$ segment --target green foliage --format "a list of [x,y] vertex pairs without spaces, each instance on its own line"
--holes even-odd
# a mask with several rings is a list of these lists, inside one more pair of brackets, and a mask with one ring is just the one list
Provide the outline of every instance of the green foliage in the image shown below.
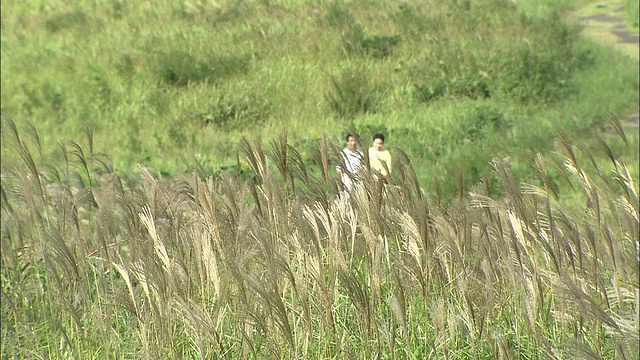
[[[525,26],[533,30],[535,38],[526,40],[516,45],[508,53],[499,55],[495,60],[495,67],[492,72],[499,79],[497,89],[521,102],[555,102],[563,100],[566,96],[567,89],[566,84],[569,80],[575,67],[585,67],[585,63],[577,63],[574,54],[574,45],[577,40],[579,28],[572,27],[563,22],[558,14],[553,15],[543,19],[531,19],[523,17]],[[588,62],[589,60],[580,56],[577,60]]]
[[[506,47],[493,48],[487,47],[466,48],[466,44],[469,40],[464,35],[456,39],[435,38],[430,45],[428,54],[424,62],[416,64],[410,71],[410,75],[414,80],[416,101],[429,102],[442,97],[480,99],[495,96],[525,103],[541,102],[546,103],[563,101],[569,90],[566,85],[572,75],[575,68],[586,68],[592,61],[585,52],[574,57],[574,45],[577,41],[578,28],[571,27],[563,22],[557,14],[541,19],[532,19],[522,14],[514,24],[523,31],[526,38],[513,38]],[[476,31],[482,28],[478,25],[464,31]]]
[[170,51],[159,53],[156,58],[155,71],[159,79],[164,83],[176,86],[185,86],[192,83],[203,82],[215,83],[237,74],[241,74],[247,71],[249,63],[248,57],[244,56],[219,56],[213,55],[203,59],[199,59],[188,52],[180,50],[170,50]]
[[81,9],[71,11],[52,16],[45,22],[45,26],[49,32],[54,33],[58,32],[65,29],[82,26],[86,24],[88,19],[86,12]]
[[324,23],[330,26],[342,28],[354,24],[353,15],[342,5],[340,1],[332,1],[329,6],[323,18],[322,19]]
[[423,36],[425,34],[438,28],[437,18],[428,18],[422,15],[417,8],[408,3],[403,3],[398,12],[392,13],[393,19],[398,27],[402,29],[402,33],[412,38]]
[[326,97],[331,109],[337,114],[344,118],[354,117],[358,114],[374,113],[381,100],[381,92],[377,85],[372,78],[370,73],[363,66],[353,66],[343,70],[337,75],[331,78],[331,91],[326,94]]
[[[98,149],[113,155],[113,163],[123,171],[131,171],[139,163],[167,173],[180,173],[184,160],[203,153],[211,173],[230,163],[239,136],[248,135],[268,140],[285,128],[293,139],[316,139],[327,133],[331,143],[346,123],[366,132],[382,123],[392,146],[407,150],[427,191],[435,191],[432,180],[451,173],[455,163],[465,175],[464,185],[473,184],[490,171],[487,161],[491,154],[509,152],[516,172],[525,173],[532,152],[550,148],[554,126],[562,125],[571,135],[603,126],[608,113],[624,114],[637,104],[637,63],[578,37],[578,29],[564,23],[565,11],[584,0],[538,1],[479,0],[475,1],[377,3],[369,1],[335,1],[315,3],[298,1],[143,2],[139,4],[118,0],[96,4],[86,1],[27,6],[16,0],[3,1],[1,109],[19,122],[33,121],[42,134],[43,143],[54,144],[61,138],[80,136],[85,125],[92,122]],[[477,125],[472,115],[475,104],[503,117],[506,126]],[[455,196],[457,183],[439,185],[445,199]]]
[[204,123],[208,125],[213,125],[218,128],[225,130],[238,130],[248,128],[254,128],[263,124],[269,115],[268,107],[264,99],[259,98],[257,95],[238,91],[233,91],[226,94],[220,94],[217,98],[213,100],[209,107],[209,111],[201,115]]
[[625,7],[628,17],[629,20],[632,26],[637,27],[639,26],[640,10],[640,5],[638,1],[630,0],[625,0]]

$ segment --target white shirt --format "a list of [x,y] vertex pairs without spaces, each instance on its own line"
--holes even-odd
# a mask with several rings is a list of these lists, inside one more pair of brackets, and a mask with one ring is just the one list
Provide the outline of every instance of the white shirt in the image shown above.
[[[351,151],[350,149],[346,148],[342,150],[342,154],[344,161],[346,169],[345,170],[353,174],[359,170],[362,164],[362,160],[364,159],[364,155],[362,151],[358,149]],[[338,171],[341,171],[340,165],[337,168]]]
[[347,191],[352,191],[354,184],[350,177],[350,174],[355,174],[361,167],[364,156],[363,152],[357,148],[354,152],[348,148],[342,149],[342,155],[344,162],[345,167],[344,172],[340,165],[337,166],[336,169],[341,175],[341,179]]

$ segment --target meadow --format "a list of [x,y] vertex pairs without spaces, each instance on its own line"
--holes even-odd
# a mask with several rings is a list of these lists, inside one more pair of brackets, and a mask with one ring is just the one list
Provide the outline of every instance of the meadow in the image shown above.
[[[430,1],[401,2],[345,1],[77,1],[71,2],[2,0],[1,302],[1,358],[114,359],[252,358],[519,359],[638,359],[640,320],[639,171],[638,132],[620,122],[638,103],[638,61],[580,37],[580,25],[568,22],[563,15],[588,1]],[[394,158],[393,174],[385,185],[365,171],[358,189],[347,199],[337,196],[342,187],[335,170],[343,137],[349,129],[359,134],[364,148],[374,132],[385,132]]]
[[[248,170],[247,163],[237,163],[240,137],[245,136],[270,142],[286,129],[293,145],[299,148],[304,161],[323,135],[333,143],[341,143],[348,127],[361,135],[361,146],[368,146],[375,131],[387,134],[387,147],[399,147],[413,159],[419,180],[430,189],[439,186],[448,199],[458,190],[448,179],[464,173],[464,186],[471,186],[481,177],[491,174],[489,163],[493,157],[511,156],[515,173],[525,175],[535,152],[551,148],[556,126],[561,126],[570,134],[589,135],[606,125],[608,117],[622,118],[638,104],[638,68],[634,60],[579,37],[580,24],[565,21],[563,14],[588,1],[423,1],[408,3],[359,1],[341,2],[256,1],[184,2],[161,1],[132,3],[124,1],[23,2],[3,0],[1,110],[19,123],[32,122],[42,135],[43,151],[53,152],[59,139],[84,139],[85,127],[92,127],[97,153],[108,154],[117,172],[135,171],[140,163],[167,178],[199,166],[209,174],[230,170]],[[13,153],[6,151],[2,163],[12,163]]]

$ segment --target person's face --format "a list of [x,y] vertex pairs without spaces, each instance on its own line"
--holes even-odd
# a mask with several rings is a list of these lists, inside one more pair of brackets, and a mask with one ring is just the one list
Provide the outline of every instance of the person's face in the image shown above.
[[351,150],[355,150],[357,145],[356,138],[352,136],[349,136],[347,140],[347,147]]
[[382,151],[383,149],[384,142],[382,139],[376,138],[373,142],[373,148],[377,150],[378,151]]

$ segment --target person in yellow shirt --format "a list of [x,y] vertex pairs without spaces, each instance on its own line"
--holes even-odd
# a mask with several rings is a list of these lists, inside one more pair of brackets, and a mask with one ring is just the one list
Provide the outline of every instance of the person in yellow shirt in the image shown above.
[[391,156],[388,150],[383,150],[385,140],[385,136],[379,133],[374,135],[373,140],[373,145],[369,148],[368,152],[369,158],[370,168],[373,173],[379,173],[386,177],[390,174],[392,167],[392,163]]

